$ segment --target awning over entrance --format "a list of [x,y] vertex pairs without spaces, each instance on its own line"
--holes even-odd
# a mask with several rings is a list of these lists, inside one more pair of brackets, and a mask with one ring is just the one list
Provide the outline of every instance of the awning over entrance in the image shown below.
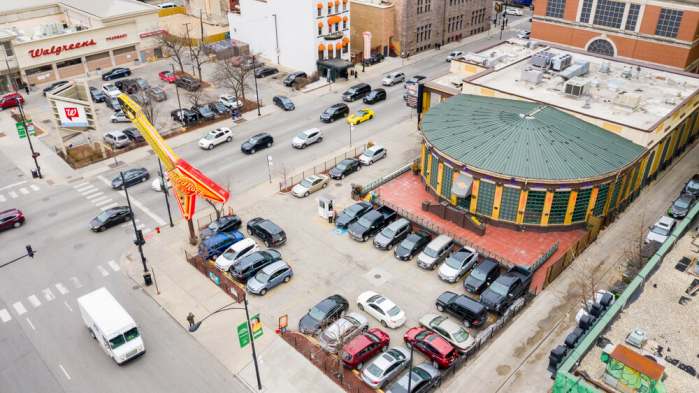
[[456,180],[453,184],[451,192],[455,195],[460,198],[464,198],[468,197],[471,193],[473,178],[472,176],[468,174],[460,173]]
[[335,81],[339,77],[348,78],[348,69],[354,66],[348,60],[338,59],[325,59],[323,60],[318,60],[316,64],[317,64],[318,71],[321,78],[325,78],[331,81]]

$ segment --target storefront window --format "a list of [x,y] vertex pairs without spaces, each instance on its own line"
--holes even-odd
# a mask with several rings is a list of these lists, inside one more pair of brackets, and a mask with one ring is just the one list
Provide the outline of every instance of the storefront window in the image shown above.
[[562,224],[564,221],[568,205],[570,195],[570,191],[558,191],[554,193],[548,224]]
[[525,211],[524,216],[524,222],[528,224],[539,224],[541,220],[546,193],[546,191],[538,191],[530,190],[528,193]]
[[521,191],[519,188],[511,187],[503,187],[500,210],[499,218],[503,220],[510,221],[514,222],[516,219],[517,211],[519,204],[520,195]]
[[477,205],[476,212],[483,215],[491,216],[496,186],[495,184],[481,180],[478,193]]
[[[451,197],[451,192],[453,176],[453,168],[446,165],[444,165],[443,173],[443,177],[440,194],[445,198],[448,199]],[[343,46],[343,52],[346,53],[347,45]]]
[[572,222],[577,222],[582,221],[586,218],[586,214],[589,203],[592,188],[588,188],[579,191],[577,197],[575,205],[572,216]]
[[436,190],[438,181],[438,170],[439,160],[436,156],[432,156],[430,174],[430,184],[432,188]]

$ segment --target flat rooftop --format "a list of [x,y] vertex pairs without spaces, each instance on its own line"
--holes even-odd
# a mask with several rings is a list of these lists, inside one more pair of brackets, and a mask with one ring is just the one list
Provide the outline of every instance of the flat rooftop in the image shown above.
[[[546,46],[527,47],[527,41],[515,39],[473,54],[468,54],[465,62],[476,65],[485,65],[491,69],[478,73],[471,79],[469,83],[526,99],[544,103],[591,117],[610,121],[643,131],[652,131],[657,123],[679,106],[683,101],[699,91],[699,78],[680,73],[612,60]],[[546,66],[542,68],[533,66],[532,59],[542,52],[550,52],[552,56],[567,54],[572,56],[571,66],[560,72]],[[566,93],[565,86],[567,79],[562,76],[570,67],[582,63],[588,63],[588,72],[570,78],[574,83],[585,87],[585,93],[579,96]],[[537,78],[537,72],[542,74]]]

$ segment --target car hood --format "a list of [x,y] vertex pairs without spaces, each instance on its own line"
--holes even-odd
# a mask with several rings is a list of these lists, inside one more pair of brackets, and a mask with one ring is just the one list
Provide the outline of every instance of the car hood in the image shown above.
[[122,183],[122,182],[121,178],[115,178],[117,179],[113,179],[111,183],[112,187],[116,187],[121,185]]
[[292,144],[295,145],[302,145],[305,141],[302,139],[298,137],[294,137],[292,140]]
[[501,303],[504,297],[489,289],[487,289],[481,294],[480,301],[489,309],[494,309],[497,304]]
[[342,174],[343,172],[339,169],[335,167],[334,167],[329,171],[329,175],[334,176],[338,176]]
[[349,232],[357,235],[361,235],[365,233],[367,229],[363,227],[363,226],[356,222],[353,222],[353,223],[349,225],[348,230]]
[[688,213],[689,209],[690,208],[684,208],[673,205],[670,209],[670,212],[674,215],[685,215]]
[[324,113],[321,113],[320,117],[325,119],[330,118],[331,114],[332,113],[326,112],[322,112]]
[[442,276],[451,278],[457,276],[459,272],[458,270],[451,267],[445,263],[444,263],[440,266],[439,270],[439,274]]
[[205,240],[216,234],[216,232],[208,228],[204,228],[206,229],[201,230],[200,235],[200,240]]
[[386,246],[392,239],[387,237],[381,233],[380,233],[375,236],[374,241],[377,244],[381,246]]
[[667,236],[661,235],[651,231],[647,234],[646,238],[646,242],[655,241],[660,243],[664,242],[667,238]]
[[252,144],[249,142],[245,142],[241,145],[241,149],[242,148],[246,150],[249,150],[253,148],[253,144]]
[[394,252],[396,256],[401,257],[407,257],[410,253],[411,249],[410,251],[409,249],[404,247],[399,246],[397,246]]
[[473,290],[477,290],[483,285],[483,281],[474,277],[470,275],[469,275],[464,282],[464,286]]
[[352,222],[353,218],[346,214],[341,214],[337,217],[336,222],[336,226],[341,227],[346,227]]
[[300,195],[303,195],[306,191],[307,193],[308,189],[299,184],[296,184],[292,189],[292,193]]
[[299,330],[303,333],[314,333],[318,331],[320,327],[320,322],[314,319],[309,315],[305,314],[299,322]]
[[90,222],[90,227],[93,228],[97,228],[101,226],[102,224],[103,223],[96,218],[93,218]]
[[249,279],[248,280],[246,284],[247,289],[253,292],[258,292],[264,288],[264,284],[260,282],[259,282],[254,276]]

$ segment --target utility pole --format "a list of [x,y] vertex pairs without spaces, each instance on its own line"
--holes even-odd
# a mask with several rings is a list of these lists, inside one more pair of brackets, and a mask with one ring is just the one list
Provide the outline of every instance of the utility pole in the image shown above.
[[411,380],[412,380],[411,376],[413,365],[414,344],[414,343],[410,345],[410,353],[408,369],[408,385],[407,392],[411,392]]
[[31,245],[27,245],[25,246],[27,253],[21,256],[7,262],[1,265],[0,264],[0,268],[4,267],[20,260],[28,256],[29,257],[33,258],[36,251],[33,250]]
[[169,197],[167,189],[168,188],[166,183],[164,177],[162,166],[160,159],[158,158],[160,181],[161,187],[164,194],[168,215],[170,226],[170,227],[174,227],[174,224],[172,218],[170,206],[169,201]]
[[253,331],[251,326],[249,313],[248,309],[248,305],[247,296],[244,296],[244,305],[249,336],[250,336],[250,341],[252,349],[252,353],[256,375],[258,390],[262,390],[262,388],[260,376],[257,359],[255,345],[255,340],[253,336]]
[[125,180],[123,171],[120,171],[120,174],[122,182],[122,186],[124,190],[128,206],[135,235],[135,239],[134,242],[138,247],[143,267],[143,277],[145,285],[148,286],[152,285],[152,279],[151,274],[148,270],[146,264],[146,259],[144,255],[142,247],[145,243],[142,231],[138,229],[135,223],[135,216],[131,205],[126,183]]
[[[201,37],[199,45],[199,52],[198,57],[199,55],[200,57],[203,52],[204,38],[204,27],[203,22],[202,11],[200,8],[200,37]],[[197,65],[199,78],[200,82],[202,80],[201,67],[201,66],[199,62],[199,58],[197,58]]]
[[257,108],[257,112],[258,116],[261,116],[260,105],[259,95],[258,91],[258,87],[256,71],[257,66],[256,63],[255,56],[253,53],[252,57],[253,63],[253,75],[255,84],[256,98]]
[[279,66],[280,62],[280,52],[278,34],[277,19],[277,15],[273,14],[275,30],[275,41],[276,47],[277,63]]
[[[177,99],[179,112],[180,116],[181,117],[180,122],[184,124],[184,117],[182,113],[182,109],[179,92],[179,89],[175,81],[175,86]],[[171,64],[171,68],[172,68],[173,75],[175,75],[175,66],[172,62]]]

